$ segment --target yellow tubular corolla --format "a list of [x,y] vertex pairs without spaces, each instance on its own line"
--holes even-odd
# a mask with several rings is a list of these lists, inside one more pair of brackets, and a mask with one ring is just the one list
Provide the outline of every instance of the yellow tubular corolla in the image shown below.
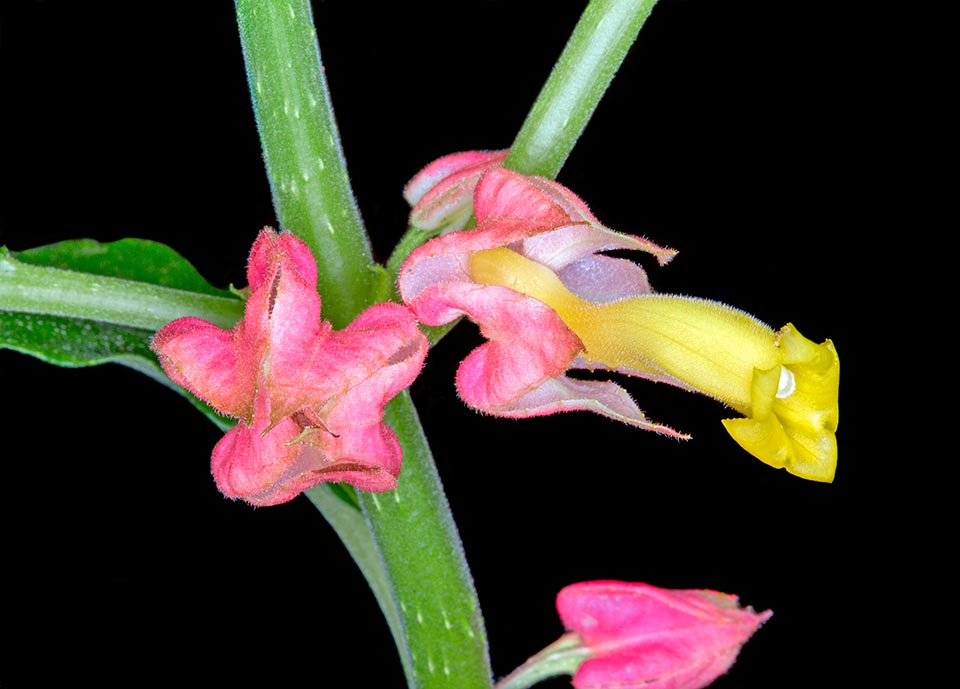
[[627,369],[658,376],[669,376],[732,407],[747,418],[723,420],[725,428],[742,447],[762,461],[808,479],[831,482],[835,469],[839,362],[831,341],[818,345],[803,337],[790,324],[778,333],[746,313],[720,303],[684,297],[651,294],[607,303],[592,303],[571,293],[552,270],[503,247],[474,253],[470,260],[471,277],[478,283],[504,286],[548,304],[583,342],[585,361],[610,369]]

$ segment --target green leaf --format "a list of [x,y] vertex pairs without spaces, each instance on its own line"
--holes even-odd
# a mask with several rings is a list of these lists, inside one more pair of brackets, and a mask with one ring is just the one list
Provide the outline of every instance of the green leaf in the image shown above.
[[207,405],[172,382],[163,371],[149,345],[154,331],[126,326],[50,315],[0,311],[0,349],[9,349],[33,356],[48,363],[64,367],[81,367],[112,363],[123,365],[138,371],[187,397],[194,405],[223,430],[231,428],[232,422],[219,416]]
[[328,484],[329,485],[330,491],[345,503],[359,511],[360,508],[356,491],[350,484],[332,483]]
[[27,353],[49,363],[66,367],[78,367],[101,364],[110,361],[141,359],[155,362],[156,358],[148,345],[154,332],[137,328],[55,316],[0,311],[0,347]]
[[138,239],[124,239],[108,243],[80,238],[12,253],[0,247],[0,309],[0,348],[14,350],[62,367],[81,367],[112,363],[127,366],[182,394],[222,430],[230,429],[234,422],[218,415],[211,407],[172,382],[163,371],[150,347],[150,341],[158,327],[180,316],[198,315],[228,328],[240,315],[243,303],[229,291],[214,288],[178,252],[158,242]]
[[149,240],[128,238],[104,244],[92,239],[70,240],[13,253],[17,259],[25,263],[120,278],[204,294],[226,297],[232,297],[230,291],[217,289],[210,285],[190,263],[178,253],[164,244]]

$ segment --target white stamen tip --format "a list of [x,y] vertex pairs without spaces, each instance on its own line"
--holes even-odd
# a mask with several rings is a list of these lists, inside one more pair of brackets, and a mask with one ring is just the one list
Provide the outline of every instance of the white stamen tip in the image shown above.
[[776,396],[779,399],[784,399],[790,397],[794,392],[796,388],[796,383],[794,374],[788,368],[781,366],[780,376]]

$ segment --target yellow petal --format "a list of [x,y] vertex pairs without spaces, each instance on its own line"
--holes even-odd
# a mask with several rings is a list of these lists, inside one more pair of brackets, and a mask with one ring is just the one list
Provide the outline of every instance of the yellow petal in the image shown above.
[[723,424],[734,439],[746,450],[766,463],[807,479],[829,482],[834,478],[837,460],[837,446],[835,434],[838,422],[839,359],[832,342],[828,340],[818,346],[803,336],[789,323],[778,334],[778,345],[783,353],[784,367],[790,382],[768,405],[771,371],[756,372],[754,379],[754,402],[752,418],[723,420]]

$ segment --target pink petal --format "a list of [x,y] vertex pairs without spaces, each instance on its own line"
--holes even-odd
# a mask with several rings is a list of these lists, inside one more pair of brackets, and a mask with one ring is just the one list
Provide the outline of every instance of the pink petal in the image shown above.
[[252,403],[255,386],[256,370],[239,357],[233,332],[224,330],[206,321],[191,316],[173,321],[162,328],[154,337],[151,346],[156,353],[164,370],[172,380],[209,404],[222,413],[237,418],[247,418],[254,412]]
[[415,315],[409,308],[396,303],[381,303],[368,308],[343,330],[334,332],[331,337],[333,345],[345,352],[351,361],[344,361],[340,369],[346,387],[351,387],[388,367],[394,372],[403,371],[403,380],[410,379],[388,395],[391,397],[409,384],[419,372],[426,354],[428,342],[418,327]]
[[556,272],[564,286],[579,297],[595,303],[607,303],[652,292],[646,272],[639,266],[631,261],[602,255],[588,255],[565,265]]
[[473,283],[469,270],[469,259],[471,254],[483,250],[505,246],[521,241],[527,236],[528,228],[522,224],[490,223],[482,227],[470,230],[450,233],[436,238],[415,249],[401,267],[398,284],[403,300],[408,303],[418,296],[426,287],[443,282]]
[[499,409],[510,404],[517,398],[551,378],[562,375],[582,347],[580,340],[563,323],[557,314],[543,303],[503,287],[453,283],[443,283],[424,291],[410,306],[423,322],[431,323],[453,313],[464,313],[480,326],[482,333],[489,341],[472,352],[460,366],[457,375],[458,390],[466,403],[479,409],[495,413]]
[[362,335],[377,365],[360,379],[354,382],[326,409],[326,422],[336,436],[322,438],[329,453],[342,465],[355,465],[358,469],[341,478],[364,490],[381,491],[394,488],[401,464],[401,450],[395,434],[383,421],[384,407],[393,397],[412,383],[421,370],[428,348],[428,342],[418,328],[411,312],[400,305],[387,303],[373,306],[362,313],[347,329],[349,336]]
[[506,221],[523,225],[528,229],[528,234],[532,234],[539,230],[544,230],[570,224],[570,216],[540,189],[529,181],[530,177],[502,168],[492,168],[483,174],[478,183],[474,195],[474,213],[479,227],[491,221],[498,222]]
[[[400,466],[400,449],[394,437],[392,446],[389,438],[380,443],[371,440],[370,433],[379,434],[378,424],[362,428],[352,428],[339,438],[324,430],[314,430],[308,439],[301,441],[301,428],[288,417],[269,430],[261,422],[251,428],[242,423],[227,433],[214,449],[212,456],[212,473],[221,492],[228,497],[261,506],[278,504],[289,501],[305,490],[325,481],[346,481],[364,490],[386,490],[394,487]],[[269,409],[263,408],[263,413],[268,415]],[[361,451],[354,450],[359,445]]]
[[325,448],[336,460],[324,469],[323,475],[319,475],[316,482],[325,481],[346,482],[361,490],[379,492],[395,489],[402,465],[402,451],[396,436],[389,426],[378,419],[372,423],[354,425],[349,432],[337,437],[330,437],[324,443]]
[[226,496],[260,506],[274,505],[289,501],[305,490],[325,481],[346,481],[363,490],[387,490],[395,487],[401,459],[399,445],[389,429],[378,419],[340,428],[343,434],[338,437],[325,430],[315,429],[305,437],[300,426],[289,417],[269,428],[269,404],[266,396],[262,394],[258,400],[258,419],[251,428],[242,422],[226,434],[215,447],[212,454],[212,472],[219,489]]
[[316,267],[307,245],[290,233],[277,234],[265,229],[256,242],[249,265],[250,285],[256,285],[248,298],[243,321],[238,326],[238,338],[242,356],[258,363],[266,378],[271,397],[271,408],[275,421],[293,413],[321,391],[308,389],[303,380],[303,372],[311,370],[331,330],[330,324],[321,321],[321,301],[316,289]]
[[485,173],[477,186],[475,208],[478,225],[482,225],[490,220],[523,224],[527,231],[520,252],[529,258],[557,270],[580,258],[599,252],[618,249],[637,250],[653,254],[662,266],[676,254],[674,250],[663,248],[643,238],[613,231],[601,225],[582,200],[565,187],[545,178],[523,175],[501,168],[493,168]]
[[[213,451],[212,466],[217,483],[223,494],[261,506],[288,501],[304,490],[325,481],[345,481],[363,490],[378,491],[394,489],[401,464],[401,450],[395,434],[382,420],[385,403],[413,381],[422,367],[428,344],[409,309],[397,304],[379,304],[364,311],[346,330],[333,333],[319,341],[299,388],[282,400],[299,396],[309,401],[306,407],[280,415],[271,405],[278,396],[273,383],[260,382],[255,422],[250,426],[240,424],[226,435]],[[315,415],[319,424],[306,432],[294,419],[302,415]]]
[[421,370],[428,346],[427,340],[417,328],[412,313],[397,304],[378,304],[367,310],[348,328],[350,336],[363,335],[367,347],[361,358],[376,365],[360,377],[345,381],[349,386],[322,409],[324,421],[332,433],[317,433],[311,439],[311,443],[326,456],[333,460],[318,479],[326,481],[345,481],[363,490],[376,492],[395,489],[401,466],[402,454],[396,435],[383,420],[384,408],[388,401],[412,383]]
[[[218,488],[224,495],[233,499],[239,498],[256,505],[276,504],[290,500],[302,491],[297,480],[306,473],[318,467],[321,463],[308,463],[304,466],[298,465],[297,461],[303,449],[302,445],[288,443],[299,435],[300,429],[290,420],[285,420],[264,434],[269,420],[268,416],[251,428],[242,422],[226,433],[213,449],[211,460],[211,469]],[[268,415],[270,410],[263,408],[263,414]]]
[[473,199],[473,191],[482,173],[492,166],[500,164],[506,158],[507,150],[456,153],[438,159],[421,170],[404,188],[404,197],[413,209],[410,222],[416,227],[427,230],[437,229],[444,225],[453,225],[452,229],[460,229],[469,217]]
[[594,247],[591,252],[625,249],[645,251],[655,256],[661,266],[669,262],[676,254],[675,250],[661,247],[644,238],[614,231],[602,225],[590,211],[585,202],[566,187],[546,178],[529,176],[528,180],[565,211],[569,218],[569,224],[586,225],[594,232]]
[[619,654],[588,660],[581,665],[572,682],[575,689],[700,689],[707,686],[730,669],[737,657],[739,647],[725,649],[712,657],[705,656],[689,663],[668,645],[658,646],[651,645],[643,650],[643,663],[638,663],[635,654]]
[[663,265],[670,261],[677,252],[671,249],[663,248],[643,238],[613,231],[598,224],[579,223],[562,225],[550,230],[530,235],[518,250],[524,255],[557,271],[579,259],[591,256],[599,252],[617,250],[628,250],[641,251],[655,255],[659,263]]
[[574,686],[578,689],[613,687],[641,687],[653,689],[700,689],[728,670],[742,645],[772,613],[768,611],[760,614],[739,607],[736,597],[711,591],[677,590],[662,589],[645,584],[610,581],[598,581],[572,585],[562,590],[557,599],[557,608],[565,627],[579,634],[585,646],[591,649],[593,656],[582,664],[574,677]]
[[572,411],[588,411],[637,427],[680,439],[689,439],[688,435],[679,432],[665,425],[650,421],[637,406],[626,390],[611,381],[576,380],[563,375],[544,381],[541,385],[518,397],[495,410],[497,415],[514,418],[525,418]]
[[307,245],[293,234],[286,232],[279,234],[270,227],[263,227],[252,247],[247,266],[248,285],[251,291],[261,289],[272,277],[276,264],[282,261],[290,262],[288,268],[296,272],[301,280],[316,287],[317,281],[317,270],[315,261]]
[[584,223],[596,225],[600,224],[598,220],[589,209],[588,205],[577,195],[568,188],[550,179],[538,176],[527,176],[529,183],[537,188],[556,205],[560,207],[568,217],[571,223]]
[[[469,272],[469,254],[463,253],[432,255],[427,251],[419,251],[432,244],[432,241],[414,251],[402,265],[398,280],[398,287],[403,300],[409,305],[426,289],[441,283],[468,283],[472,282]],[[418,318],[427,325],[440,325],[451,321],[458,317],[459,313],[451,311],[448,318],[439,322],[432,322],[421,313],[417,313]],[[453,237],[463,233],[453,233],[439,238]]]
[[252,247],[248,258],[247,271],[248,287],[250,291],[257,291],[270,283],[277,261],[277,239],[278,235],[271,227],[264,227],[258,235]]
[[314,405],[339,396],[383,369],[401,363],[408,367],[410,383],[420,371],[427,349],[427,341],[418,328],[415,317],[409,309],[399,304],[386,303],[369,307],[343,330],[331,332],[317,343],[313,356],[299,371],[294,384],[304,397]]
[[[308,358],[315,342],[328,327],[321,326],[320,299],[317,289],[315,264],[307,246],[292,234],[284,233],[274,242],[273,265],[264,275],[269,281],[252,290],[246,306],[245,321],[252,321],[264,329],[271,357],[270,376],[292,377]],[[261,335],[248,330],[244,335],[255,339]]]
[[332,451],[338,459],[314,474],[309,482],[304,482],[298,489],[298,493],[322,482],[342,482],[351,484],[357,489],[372,492],[383,492],[396,488],[402,460],[402,454],[400,446],[393,431],[385,424],[381,422],[362,430],[356,429],[341,441],[335,441]]

